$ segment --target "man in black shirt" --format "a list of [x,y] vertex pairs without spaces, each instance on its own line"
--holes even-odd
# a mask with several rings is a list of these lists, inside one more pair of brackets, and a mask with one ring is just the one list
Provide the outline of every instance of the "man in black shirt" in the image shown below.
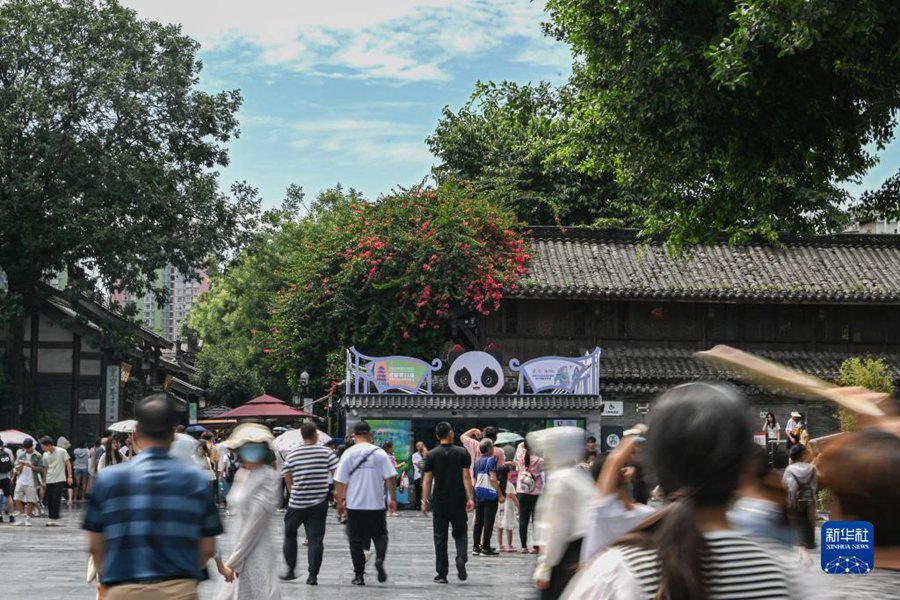
[[463,581],[467,578],[466,564],[467,558],[467,512],[474,510],[473,489],[470,472],[471,458],[464,448],[454,445],[455,435],[449,423],[441,422],[434,428],[440,445],[429,452],[424,461],[422,513],[426,515],[430,505],[433,513],[433,533],[435,546],[437,575],[433,580],[438,583],[446,583],[449,566],[448,551],[448,527],[452,525],[452,534],[456,547],[456,566],[459,579]]

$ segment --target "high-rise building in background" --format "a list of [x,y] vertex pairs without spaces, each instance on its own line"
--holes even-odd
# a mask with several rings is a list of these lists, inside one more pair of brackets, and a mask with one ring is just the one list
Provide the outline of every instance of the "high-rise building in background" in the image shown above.
[[189,279],[171,265],[156,271],[156,287],[164,287],[168,292],[169,297],[164,305],[159,306],[153,293],[148,292],[139,297],[129,293],[113,293],[113,301],[123,307],[134,302],[137,310],[136,318],[144,326],[162,335],[171,341],[181,338],[182,327],[188,316],[191,306],[201,294],[209,289],[209,282],[205,271],[199,272],[199,281]]

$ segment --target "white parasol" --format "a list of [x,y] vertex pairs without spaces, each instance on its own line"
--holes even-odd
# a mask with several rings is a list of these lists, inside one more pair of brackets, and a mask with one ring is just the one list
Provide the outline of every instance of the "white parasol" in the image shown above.
[[[285,456],[293,449],[303,444],[303,439],[299,428],[285,432],[274,439],[273,444],[276,450],[284,456]],[[330,441],[331,437],[323,431],[318,431],[318,445],[324,445]]]
[[114,423],[108,427],[108,430],[119,433],[132,433],[136,431],[137,421],[132,419],[128,419],[130,420],[125,420]]
[[25,439],[31,439],[36,445],[37,440],[32,436],[18,430],[12,429],[7,429],[9,430],[0,431],[0,438],[4,444],[21,445],[24,443]]

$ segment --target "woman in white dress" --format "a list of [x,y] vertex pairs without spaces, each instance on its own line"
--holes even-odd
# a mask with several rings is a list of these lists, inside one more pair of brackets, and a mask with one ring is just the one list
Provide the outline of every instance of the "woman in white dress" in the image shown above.
[[[518,528],[518,498],[516,494],[515,487],[509,479],[509,467],[505,466],[501,466],[498,470],[501,481],[505,482],[505,500],[500,506],[496,518],[496,525],[499,544],[498,552],[516,552],[513,542],[513,531]],[[506,544],[504,544],[504,530],[506,533]]]
[[232,530],[234,534],[231,551],[224,563],[235,575],[233,582],[222,582],[216,600],[279,600],[277,569],[278,561],[272,559],[278,553],[272,546],[271,517],[279,505],[280,487],[279,477],[271,465],[274,460],[273,437],[267,427],[253,423],[238,425],[225,443],[228,448],[236,451],[241,461],[241,467],[236,474],[227,499],[230,513],[233,518]]

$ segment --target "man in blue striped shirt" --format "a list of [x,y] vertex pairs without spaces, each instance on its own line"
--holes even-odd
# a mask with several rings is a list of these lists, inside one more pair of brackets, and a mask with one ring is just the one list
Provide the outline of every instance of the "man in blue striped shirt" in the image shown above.
[[109,600],[119,600],[128,598],[196,600],[201,569],[214,554],[216,536],[222,533],[222,526],[214,504],[207,477],[202,471],[170,457],[168,451],[174,437],[175,413],[173,404],[165,394],[154,394],[141,400],[134,411],[139,425],[133,437],[141,452],[131,461],[105,469],[98,474],[87,509],[83,527],[89,532],[89,548]]
[[314,423],[304,423],[300,429],[304,444],[290,452],[281,472],[290,491],[290,499],[285,518],[285,534],[283,552],[289,570],[280,578],[291,581],[296,578],[295,570],[297,558],[297,535],[299,527],[303,524],[308,540],[308,585],[317,585],[317,578],[323,558],[324,548],[323,543],[326,527],[329,489],[334,472],[338,465],[337,456],[331,449],[318,444],[318,430]]

